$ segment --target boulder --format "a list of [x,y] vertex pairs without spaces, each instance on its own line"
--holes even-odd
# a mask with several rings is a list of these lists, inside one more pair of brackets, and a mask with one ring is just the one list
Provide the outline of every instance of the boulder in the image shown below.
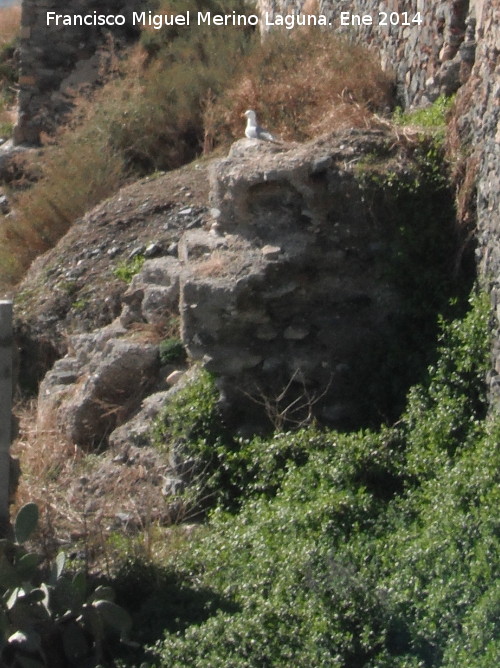
[[107,338],[101,331],[96,334],[75,337],[75,354],[60,359],[45,377],[40,387],[38,413],[40,426],[45,426],[55,419],[69,440],[80,446],[93,447],[102,444],[113,429],[122,422],[139,406],[144,395],[156,383],[159,367],[158,346],[117,338]]

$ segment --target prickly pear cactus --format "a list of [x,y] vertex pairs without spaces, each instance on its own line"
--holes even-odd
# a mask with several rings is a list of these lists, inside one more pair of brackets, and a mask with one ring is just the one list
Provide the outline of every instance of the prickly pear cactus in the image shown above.
[[28,551],[23,545],[33,533],[37,526],[39,513],[36,504],[30,503],[21,508],[14,523],[14,540],[0,539],[0,667],[7,668],[92,668],[102,660],[104,644],[108,635],[114,633],[124,642],[128,642],[131,620],[127,612],[115,603],[113,590],[109,587],[100,586],[92,590],[84,573],[71,574],[65,570],[66,558],[63,552],[58,554],[48,573],[41,569],[42,558],[38,553]]

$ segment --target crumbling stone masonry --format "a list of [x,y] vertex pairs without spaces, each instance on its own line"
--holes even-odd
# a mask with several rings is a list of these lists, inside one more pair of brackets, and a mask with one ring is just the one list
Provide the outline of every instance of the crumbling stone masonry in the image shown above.
[[332,16],[346,10],[356,13],[377,15],[379,11],[394,12],[422,12],[423,24],[415,29],[396,25],[383,29],[372,26],[363,26],[349,30],[352,38],[360,40],[378,52],[383,66],[395,68],[399,97],[404,106],[421,105],[434,100],[442,93],[450,94],[458,91],[458,106],[463,115],[458,121],[463,149],[467,154],[468,169],[476,173],[477,197],[475,205],[477,210],[477,262],[483,281],[490,292],[494,309],[494,328],[493,361],[490,376],[491,403],[500,407],[500,128],[500,72],[499,68],[500,36],[500,5],[498,0],[447,0],[432,2],[420,0],[272,0],[258,0],[261,12],[282,13],[318,12]]
[[[267,12],[272,20],[277,14],[299,14],[303,12],[324,15],[330,21],[333,28],[378,51],[383,68],[394,71],[398,87],[399,102],[405,107],[425,104],[436,99],[441,93],[452,94],[466,81],[474,60],[474,37],[475,17],[473,12],[469,12],[469,0],[449,0],[428,2],[419,0],[315,0],[257,0],[261,13]],[[340,12],[372,16],[373,25],[366,25],[342,27],[340,21]],[[420,26],[410,21],[418,11],[422,20]],[[272,29],[261,21],[261,27],[264,33]],[[403,11],[408,19],[409,25],[404,25]],[[382,12],[386,14],[385,25],[378,25],[384,20]],[[392,25],[389,17],[394,13]]]
[[[464,149],[467,153],[470,169],[475,168],[477,175],[477,260],[481,274],[491,293],[496,315],[494,353],[490,384],[493,397],[500,397],[500,263],[500,144],[499,115],[500,82],[498,56],[500,49],[500,6],[498,0],[444,0],[433,2],[422,0],[257,0],[257,11],[262,14],[319,12],[334,18],[341,11],[378,15],[378,11],[395,12],[421,12],[423,24],[414,28],[400,25],[385,27],[367,26],[350,29],[350,36],[378,51],[383,66],[395,69],[399,98],[404,107],[425,104],[443,93],[449,94],[457,91],[462,115],[459,126]],[[78,13],[93,11],[126,13],[143,5],[141,0],[23,0],[19,118],[15,131],[15,142],[37,143],[41,132],[52,132],[71,105],[71,91],[86,81],[95,82],[99,71],[106,68],[106,44],[130,38],[130,27],[111,32],[100,29],[80,31],[76,27],[52,29],[51,39],[47,39],[46,11],[52,10],[64,13]]]

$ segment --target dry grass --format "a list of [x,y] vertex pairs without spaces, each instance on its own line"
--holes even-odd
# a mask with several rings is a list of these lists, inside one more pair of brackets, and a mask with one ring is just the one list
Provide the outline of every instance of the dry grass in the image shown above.
[[124,181],[125,173],[123,160],[117,151],[112,151],[107,142],[107,135],[89,108],[86,123],[75,131],[65,133],[61,136],[59,145],[48,148],[43,155],[43,162],[38,168],[42,173],[40,180],[29,189],[12,196],[15,212],[0,222],[0,290],[7,290],[18,281],[24,271],[35,257],[53,246],[75,220],[100,201],[114,192]]
[[13,46],[19,33],[21,11],[19,6],[4,8],[0,8],[0,136],[4,136],[8,135],[15,121],[15,112],[13,108],[14,92],[13,81],[16,77],[15,70],[13,66]]
[[139,322],[131,323],[128,327],[126,338],[148,344],[156,345],[168,338],[179,338],[179,319],[176,314],[167,312],[160,321],[153,323]]
[[[155,57],[141,44],[132,49],[128,62],[122,65],[122,78],[109,82],[91,104],[77,100],[74,125],[56,137],[55,145],[46,147],[40,160],[41,179],[30,189],[17,195],[11,195],[16,215],[0,220],[0,292],[9,293],[35,257],[53,246],[75,220],[97,203],[117,190],[129,176],[176,168],[188,162],[201,152],[203,137],[202,125],[203,103],[209,89],[224,87],[235,69],[234,52],[243,38],[234,30],[218,31],[205,27],[193,31],[181,31],[177,38],[150,46]],[[159,40],[157,30],[152,37]]]
[[[36,402],[18,405],[15,411],[20,419],[20,435],[12,449],[12,454],[20,458],[21,476],[12,515],[26,502],[38,503],[41,518],[35,546],[49,558],[62,548],[79,553],[89,569],[106,567],[106,562],[125,557],[123,551],[131,541],[140,549],[146,549],[155,527],[176,521],[175,508],[169,505],[160,492],[167,467],[158,454],[144,449],[135,454],[135,460],[114,462],[113,457],[117,454],[88,455],[79,448],[68,443],[56,425],[42,429],[36,425]],[[118,542],[121,546],[122,555],[116,554]]]
[[242,136],[242,115],[247,108],[254,108],[274,133],[286,140],[307,140],[324,133],[349,127],[365,127],[370,124],[373,112],[381,112],[392,105],[393,80],[391,75],[382,71],[374,56],[361,47],[329,33],[312,28],[287,34],[279,33],[273,36],[249,58],[237,83],[221,98],[212,116],[218,116],[221,120],[217,129],[213,131],[222,141],[226,135],[233,138]]
[[471,90],[464,86],[457,95],[448,124],[445,145],[447,157],[451,166],[451,180],[455,188],[456,196],[457,219],[461,225],[472,231],[476,215],[476,191],[479,160],[477,153],[466,136],[466,129],[463,119],[467,117],[467,112],[471,107]]
[[[12,513],[14,515],[21,506],[30,501],[38,504],[41,512],[40,539],[49,552],[53,552],[58,543],[64,543],[68,528],[68,523],[73,523],[75,512],[70,506],[66,497],[67,487],[59,482],[62,479],[68,479],[74,476],[83,457],[83,453],[76,448],[71,447],[55,427],[39,430],[36,425],[36,405],[34,401],[15,406],[15,412],[20,421],[20,434],[11,450],[13,455],[19,458],[21,467],[21,476]],[[58,530],[53,529],[57,524]]]
[[[91,105],[83,100],[78,104],[73,127],[61,133],[54,145],[45,148],[38,167],[41,177],[32,188],[10,196],[16,213],[0,221],[0,292],[9,293],[37,255],[52,247],[74,221],[104,198],[114,193],[129,175],[176,168],[189,161],[202,151],[206,154],[242,136],[243,126],[242,114],[247,107],[255,108],[274,132],[286,139],[306,140],[335,129],[369,126],[373,119],[372,114],[391,104],[391,79],[362,48],[316,29],[274,35],[263,45],[238,29],[214,30],[205,26],[193,31],[180,31],[176,34],[145,30],[141,43],[131,50],[128,62],[122,66],[122,77],[107,84]],[[169,11],[169,3],[164,1],[160,11]]]
[[13,7],[0,8],[0,51],[6,44],[11,44],[18,34],[20,26],[21,12],[20,6],[11,6]]
[[229,271],[228,260],[228,255],[224,256],[219,250],[214,250],[206,259],[202,259],[195,264],[194,271],[197,276],[204,277],[219,277],[227,275]]

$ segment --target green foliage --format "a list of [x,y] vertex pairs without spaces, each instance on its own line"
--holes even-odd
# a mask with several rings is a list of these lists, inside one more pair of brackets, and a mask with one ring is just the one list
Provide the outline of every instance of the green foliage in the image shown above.
[[[18,76],[18,68],[15,54],[18,43],[17,29],[14,21],[6,30],[11,33],[7,35],[2,35],[2,30],[0,27],[0,120],[4,109],[12,106],[15,101],[15,88],[17,84]],[[0,134],[4,134],[9,124],[0,122]],[[3,11],[0,7],[0,15]],[[2,18],[5,22],[5,14]]]
[[120,262],[113,271],[113,275],[126,283],[130,283],[133,277],[140,272],[145,261],[145,257],[143,255],[139,254],[128,260]]
[[80,572],[73,574],[65,571],[66,559],[64,553],[59,553],[49,569],[42,567],[43,558],[38,554],[27,550],[23,545],[30,537],[36,528],[38,520],[38,507],[33,503],[28,503],[20,509],[14,524],[15,543],[7,538],[0,541],[0,663],[6,668],[53,668],[60,665],[77,668],[93,668],[103,659],[106,637],[112,632],[120,636],[121,641],[126,641],[131,627],[131,619],[126,611],[114,603],[114,592],[107,586],[90,587],[84,574]]
[[11,135],[13,124],[8,118],[8,111],[13,105],[15,101],[15,97],[13,91],[17,83],[17,78],[18,74],[14,56],[15,46],[15,40],[6,44],[2,43],[0,34],[0,137],[6,138]]
[[232,460],[223,459],[239,479],[247,487],[238,513],[220,507],[212,512],[208,529],[192,536],[184,548],[170,554],[167,566],[184,577],[181,581],[190,595],[209,590],[219,603],[205,620],[196,619],[176,633],[170,632],[150,650],[149,666],[164,667],[198,666],[203,667],[321,666],[389,668],[472,666],[486,668],[499,662],[500,548],[498,519],[500,455],[500,418],[485,418],[484,374],[488,358],[488,300],[481,296],[471,299],[471,310],[462,320],[441,324],[439,360],[430,368],[427,382],[412,390],[404,416],[395,427],[349,435],[309,430],[241,443]]
[[29,539],[30,536],[35,529],[38,523],[39,513],[37,504],[32,503],[28,503],[21,508],[16,517],[14,528],[14,534],[17,543],[22,543]]
[[410,393],[408,407],[403,419],[405,425],[409,447],[408,456],[408,469],[419,478],[434,474],[437,466],[448,462],[458,448],[468,447],[477,438],[477,431],[482,429],[487,405],[486,389],[484,382],[489,363],[489,297],[482,294],[471,299],[471,309],[462,321],[453,321],[447,327],[441,322],[439,357],[436,365],[429,369],[429,381],[426,385],[414,387]]
[[77,311],[81,311],[87,307],[89,303],[89,299],[87,298],[80,298],[78,299],[72,303],[72,308]]
[[[0,137],[3,138],[8,137],[12,134],[13,124],[9,121],[3,121],[5,122],[0,121]],[[0,98],[0,117],[3,111],[5,111],[6,107],[4,102]]]
[[218,395],[213,376],[204,370],[199,370],[196,376],[179,391],[174,395],[154,428],[156,446],[168,445],[168,439],[193,443],[203,440],[209,445],[213,445],[224,434],[224,430],[217,404]]
[[186,358],[186,351],[181,340],[177,338],[168,338],[159,343],[159,352],[161,364],[165,365],[177,362],[184,362]]
[[447,122],[455,100],[455,96],[447,97],[443,95],[436,99],[434,103],[428,107],[407,112],[402,112],[401,108],[397,108],[393,116],[393,121],[399,125],[416,125],[422,130],[415,153],[415,157],[422,170],[424,180],[444,188],[448,184],[446,164],[444,158],[444,144],[446,133]]
[[232,495],[232,485],[223,468],[219,466],[221,454],[234,443],[222,419],[218,404],[219,396],[213,376],[204,370],[198,370],[197,375],[175,394],[160,417],[156,421],[151,431],[152,442],[160,451],[168,452],[171,460],[181,463],[186,477],[189,481],[189,490],[184,494],[183,501],[193,512]]
[[443,139],[447,120],[455,100],[455,96],[450,96],[440,95],[430,106],[406,112],[404,112],[398,106],[393,115],[393,121],[400,125],[416,125],[427,130],[440,135]]

